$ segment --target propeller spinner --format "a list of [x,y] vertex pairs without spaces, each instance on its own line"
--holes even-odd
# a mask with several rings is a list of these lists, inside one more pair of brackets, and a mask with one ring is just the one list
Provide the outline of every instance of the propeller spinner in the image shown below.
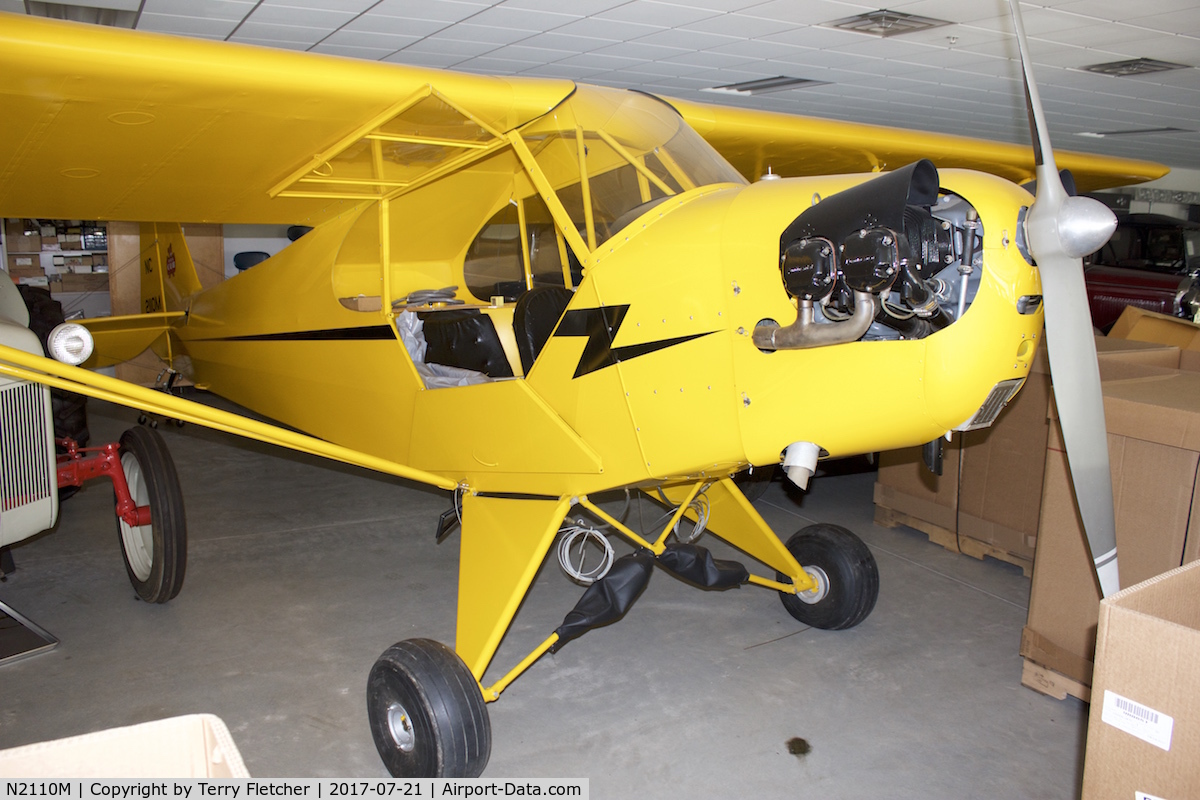
[[1081,257],[1101,248],[1115,230],[1117,219],[1107,207],[1092,198],[1068,196],[1057,169],[1035,80],[1018,0],[1010,0],[1021,58],[1037,175],[1036,198],[1026,217],[1026,236],[1029,249],[1039,269],[1044,298],[1047,342],[1055,398],[1075,494],[1102,592],[1105,597],[1119,590],[1114,508],[1104,411],[1092,324],[1088,307]]

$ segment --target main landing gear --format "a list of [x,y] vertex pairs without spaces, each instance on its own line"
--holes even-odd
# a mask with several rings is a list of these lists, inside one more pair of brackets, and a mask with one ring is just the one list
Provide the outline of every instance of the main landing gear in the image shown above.
[[[486,704],[492,701],[546,651],[553,652],[592,629],[620,620],[641,594],[656,566],[702,589],[723,590],[751,583],[778,591],[787,612],[806,626],[831,630],[849,629],[864,621],[876,605],[880,578],[872,553],[856,535],[837,525],[815,524],[797,531],[784,546],[729,478],[708,483],[667,487],[659,494],[674,506],[664,527],[654,540],[634,532],[582,496],[570,502],[603,521],[605,528],[633,542],[636,550],[613,560],[604,575],[591,583],[558,628],[503,678],[485,688],[467,665],[468,660],[485,672],[496,645],[468,647],[459,653],[431,639],[412,639],[399,642],[384,652],[371,669],[367,686],[367,705],[372,737],[387,770],[396,778],[441,778],[478,777],[486,765],[491,750],[491,730]],[[736,561],[713,558],[711,551],[678,534],[678,524],[685,514],[696,520],[700,508],[711,532],[777,571],[774,580],[753,574]],[[549,550],[567,505],[548,524],[549,537],[528,551],[530,576]],[[494,598],[482,591],[461,593],[459,613],[482,615]],[[473,519],[465,514],[462,552],[466,558],[469,541],[487,547],[486,533],[465,537]],[[489,640],[497,644],[510,618],[498,618]],[[493,515],[491,525],[503,521]],[[463,618],[477,623],[477,615]],[[477,604],[464,608],[464,601]]]
[[399,777],[479,777],[489,759],[491,747],[490,721],[479,684],[461,659],[446,645],[427,639],[411,639],[399,642],[383,653],[373,666],[368,679],[367,702],[371,732],[379,754],[390,774]]

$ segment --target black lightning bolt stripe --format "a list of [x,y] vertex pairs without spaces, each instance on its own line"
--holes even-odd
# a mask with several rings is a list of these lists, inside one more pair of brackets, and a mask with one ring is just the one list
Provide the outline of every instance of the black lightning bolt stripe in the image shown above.
[[391,340],[397,338],[390,326],[383,325],[336,329],[284,332],[203,339],[197,341],[360,341]]
[[588,337],[573,377],[578,378],[609,366],[711,334],[716,331],[693,334],[620,347],[613,347],[613,343],[629,308],[629,304],[623,305],[570,310],[565,313],[554,333],[554,337]]

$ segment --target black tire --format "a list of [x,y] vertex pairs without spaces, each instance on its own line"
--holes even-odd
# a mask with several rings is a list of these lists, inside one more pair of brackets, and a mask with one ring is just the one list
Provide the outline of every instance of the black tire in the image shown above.
[[152,520],[148,525],[132,526],[117,517],[118,536],[128,576],[140,599],[150,603],[164,603],[178,595],[184,580],[187,558],[187,536],[185,511],[178,476],[172,459],[161,436],[151,429],[136,427],[126,431],[120,438],[120,455],[122,467],[132,497],[139,506],[149,505]]
[[[810,574],[816,573],[821,586],[810,595],[781,594],[783,605],[796,620],[813,627],[830,630],[848,629],[861,623],[871,612],[877,600],[879,589],[879,577],[876,562],[866,545],[854,534],[842,527],[829,524],[816,524],[802,529],[792,536],[786,546],[789,551]],[[777,574],[780,582],[790,582],[789,576]]]
[[385,767],[396,778],[474,778],[481,774],[490,757],[491,741],[490,719],[478,683],[468,668],[451,648],[426,638],[400,641],[384,652],[371,668],[367,686],[367,708],[372,736]]
[[734,481],[748,501],[752,503],[761,498],[765,493],[776,473],[777,469],[776,464],[758,467],[750,467],[733,475]]

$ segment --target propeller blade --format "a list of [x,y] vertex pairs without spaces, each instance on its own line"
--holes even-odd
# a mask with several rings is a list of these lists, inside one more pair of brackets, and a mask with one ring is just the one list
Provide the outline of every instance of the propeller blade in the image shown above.
[[1081,257],[1100,248],[1116,228],[1115,215],[1095,199],[1069,196],[1058,173],[1033,72],[1018,0],[1010,0],[1020,53],[1035,158],[1037,182],[1035,200],[1026,217],[1027,244],[1039,270],[1043,290],[1047,343],[1054,393],[1073,486],[1102,593],[1106,597],[1120,589],[1119,582],[1113,498],[1104,411],[1092,324],[1088,308]]

